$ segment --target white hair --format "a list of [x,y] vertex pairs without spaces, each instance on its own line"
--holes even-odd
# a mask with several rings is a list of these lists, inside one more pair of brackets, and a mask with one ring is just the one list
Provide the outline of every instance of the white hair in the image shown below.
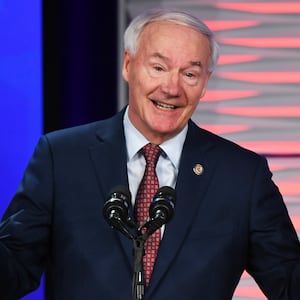
[[208,71],[211,72],[215,69],[219,56],[219,45],[215,39],[214,34],[208,27],[204,22],[194,16],[183,11],[172,9],[151,9],[138,16],[133,19],[127,28],[124,34],[124,48],[133,56],[135,55],[138,45],[139,38],[141,33],[148,24],[153,22],[162,21],[166,21],[181,25],[186,26],[195,30],[206,36],[209,42],[210,48],[210,60],[208,68]]

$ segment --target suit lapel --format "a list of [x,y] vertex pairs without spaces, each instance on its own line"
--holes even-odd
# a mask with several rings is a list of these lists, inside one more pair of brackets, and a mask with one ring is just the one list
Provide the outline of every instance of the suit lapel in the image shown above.
[[94,146],[90,147],[90,154],[94,164],[99,183],[103,192],[103,197],[106,197],[108,192],[116,185],[123,185],[128,186],[126,160],[126,147],[122,121],[123,113],[119,113],[113,118],[103,121],[96,133],[98,141]]
[[[155,288],[175,259],[181,247],[184,247],[184,241],[190,230],[195,216],[199,210],[202,200],[205,196],[205,192],[215,167],[215,162],[208,160],[208,151],[213,146],[203,131],[197,127],[194,123],[190,122],[187,137],[184,146],[181,159],[179,172],[176,187],[176,193],[177,197],[174,217],[166,227],[165,233],[160,247],[155,267],[147,294],[147,299]],[[201,167],[203,167],[203,171],[201,174]]]
[[[119,185],[128,187],[127,164],[127,154],[123,126],[123,118],[124,110],[110,119],[103,121],[96,134],[98,139],[98,143],[90,148],[90,154],[95,168],[96,174],[100,187],[102,193],[103,205],[107,199],[107,196],[111,189]],[[121,233],[116,232],[117,238],[121,245],[130,266],[131,266],[133,261],[132,250],[133,245],[131,241]]]

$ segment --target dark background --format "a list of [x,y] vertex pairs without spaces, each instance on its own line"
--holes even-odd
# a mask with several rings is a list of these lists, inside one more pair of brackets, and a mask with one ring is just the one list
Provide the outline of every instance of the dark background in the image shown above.
[[118,22],[118,1],[111,0],[104,3],[98,0],[43,0],[43,35],[44,105],[44,132],[81,124],[112,116],[117,111],[118,57],[118,47],[123,47],[117,42]]
[[[44,133],[58,129],[78,125],[112,116],[117,111],[118,81],[118,48],[123,46],[118,44],[118,8],[117,1],[108,1],[104,3],[98,0],[51,0],[44,0],[43,5],[43,67],[44,129]],[[45,299],[52,299],[51,290],[47,289],[49,281],[46,273],[45,280]]]

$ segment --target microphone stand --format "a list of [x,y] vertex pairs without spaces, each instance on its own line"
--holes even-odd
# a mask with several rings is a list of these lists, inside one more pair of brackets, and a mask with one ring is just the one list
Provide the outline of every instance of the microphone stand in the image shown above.
[[[144,300],[145,288],[144,274],[143,261],[143,257],[145,254],[145,250],[144,245],[150,235],[165,223],[155,222],[151,223],[149,218],[139,229],[138,227],[138,232],[137,236],[133,240],[134,258],[133,271],[133,275],[132,290],[133,300]],[[154,228],[150,224],[154,224],[158,227]]]
[[145,289],[144,274],[143,269],[143,257],[145,253],[144,246],[146,240],[144,235],[138,235],[134,240],[133,238],[134,256],[133,273],[132,292],[133,300],[142,300],[144,299]]
[[141,225],[141,227],[137,228],[138,233],[136,237],[132,238],[133,242],[134,257],[133,270],[132,292],[133,300],[144,300],[145,288],[144,274],[143,261],[143,257],[145,254],[145,250],[144,245],[150,235],[156,230],[166,223],[165,221],[164,214],[163,214],[154,219],[150,219],[146,220],[144,224]]
[[[166,223],[165,213],[164,215],[163,211],[154,218],[146,220],[144,224],[139,228],[131,219],[128,219],[124,222],[117,213],[108,218],[110,225],[114,228],[118,230],[123,234],[129,239],[133,241],[134,258],[133,269],[132,294],[133,300],[144,300],[145,288],[144,274],[143,261],[143,257],[145,254],[145,250],[144,245],[150,235],[156,230]],[[127,225],[132,228],[137,228],[137,235],[133,235],[126,226]]]
[[[133,271],[132,292],[133,300],[144,300],[145,288],[143,261],[143,257],[145,254],[145,250],[144,246],[146,241],[151,234],[166,223],[171,219],[174,213],[175,190],[166,186],[158,190],[151,205],[150,204],[149,212],[150,218],[146,220],[139,228],[136,223],[128,216],[128,210],[130,206],[130,201],[131,195],[127,188],[119,187],[110,194],[110,198],[105,204],[103,208],[103,215],[108,224],[119,231],[127,237],[128,239],[133,240],[134,258]],[[137,230],[137,235],[133,235],[127,227],[134,228]]]

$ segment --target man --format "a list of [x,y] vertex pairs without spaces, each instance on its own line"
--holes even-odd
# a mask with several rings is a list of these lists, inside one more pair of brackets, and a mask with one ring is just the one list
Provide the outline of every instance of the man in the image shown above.
[[125,34],[125,45],[123,75],[129,86],[129,105],[113,118],[48,134],[42,137],[26,170],[18,191],[4,215],[0,230],[0,299],[16,299],[36,288],[44,269],[48,271],[48,289],[49,299],[90,299],[130,299],[132,295],[133,246],[131,241],[120,233],[111,229],[102,216],[101,210],[107,199],[107,194],[113,187],[121,185],[129,187],[134,204],[139,184],[144,173],[145,161],[139,150],[148,143],[159,145],[162,150],[156,168],[160,186],[170,186],[176,189],[177,198],[174,218],[165,226],[150,282],[146,286],[145,299],[164,300],[202,299],[223,300],[231,299],[242,273],[245,269],[253,276],[268,299],[300,300],[300,244],[279,191],[272,181],[266,160],[258,155],[197,127],[190,119],[200,98],[205,94],[207,83],[215,66],[218,55],[218,48],[211,32],[202,22],[185,13],[171,10],[151,10],[133,20]]

